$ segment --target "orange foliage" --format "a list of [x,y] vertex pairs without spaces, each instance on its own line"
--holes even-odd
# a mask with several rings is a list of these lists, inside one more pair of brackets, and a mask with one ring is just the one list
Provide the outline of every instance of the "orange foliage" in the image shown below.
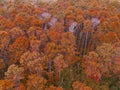
[[24,84],[20,84],[19,89],[20,90],[26,90]]
[[9,33],[8,33],[5,31],[0,31],[0,49],[2,50],[7,49],[10,42],[10,37]]
[[28,78],[27,85],[27,90],[35,90],[33,89],[38,90],[36,89],[41,90],[45,90],[45,85],[47,82],[43,77],[34,75],[30,75]]
[[3,59],[0,59],[0,64],[1,62],[0,69],[0,70],[5,68],[6,67],[5,63]]
[[59,86],[60,87],[56,87],[51,85],[52,86],[50,86],[44,90],[63,90],[63,88]]
[[13,83],[11,81],[7,80],[0,80],[0,90],[6,90],[13,89]]
[[78,81],[75,81],[75,83],[74,81],[72,85],[73,89],[74,90],[92,90],[92,88],[88,86],[85,85],[85,84]]
[[[120,70],[120,25],[119,2],[115,2],[110,0],[59,0],[55,3],[38,3],[39,0],[35,0],[35,4],[32,5],[28,2],[21,2],[24,0],[18,0],[13,3],[8,3],[4,2],[3,5],[0,1],[0,65],[1,63],[0,70],[1,77],[5,73],[5,78],[4,80],[0,80],[0,90],[64,90],[62,89],[69,90],[90,90],[94,89],[94,85],[86,86],[93,81],[86,80],[85,78],[81,78],[84,73],[87,78],[91,78],[95,80],[98,84],[95,86],[103,90],[103,87],[99,81],[102,80],[102,77],[110,77],[114,75],[118,78]],[[118,79],[113,82],[105,79],[106,87],[111,89],[112,85],[117,87],[114,83],[119,83]],[[85,79],[85,84],[81,82]],[[103,84],[104,79],[101,83]],[[73,82],[72,87],[70,86]],[[4,72],[8,69],[6,73]],[[73,31],[72,33],[69,31]]]
[[9,31],[8,31],[10,34],[11,38],[13,41],[20,36],[24,35],[24,31],[18,27],[15,27],[13,28]]
[[25,36],[21,36],[17,38],[14,43],[10,45],[9,49],[10,53],[10,63],[15,63],[19,60],[21,55],[26,51],[27,51],[27,50],[29,46],[29,41]]
[[48,34],[48,35],[52,42],[57,43],[61,40],[61,33],[55,30],[51,30]]

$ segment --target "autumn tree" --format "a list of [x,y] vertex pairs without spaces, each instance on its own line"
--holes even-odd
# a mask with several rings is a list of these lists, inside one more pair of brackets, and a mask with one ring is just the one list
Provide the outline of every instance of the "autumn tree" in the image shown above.
[[10,36],[8,32],[4,31],[0,31],[0,50],[3,52],[8,49],[8,48],[10,41]]
[[18,88],[19,89],[20,84],[20,80],[24,78],[23,73],[24,73],[24,69],[22,67],[18,67],[18,66],[14,64],[10,66],[5,74],[5,79],[7,80],[11,80],[9,81],[13,82],[14,87],[17,89]]
[[94,52],[89,52],[88,56],[84,56],[83,58],[83,62],[82,62],[84,70],[84,71],[87,75],[89,77],[93,79],[97,82],[99,82],[101,80],[102,74],[101,72],[103,68],[103,64],[102,64],[98,54]]
[[2,90],[6,90],[10,89],[14,90],[13,86],[14,86],[12,82],[9,80],[0,80],[0,89]]
[[46,90],[63,90],[63,88],[59,86],[57,87],[56,87],[52,85],[45,89]]
[[8,31],[10,33],[10,37],[13,41],[20,36],[24,35],[24,31],[18,27],[15,27]]
[[29,75],[27,83],[27,90],[34,90],[32,89],[37,90],[45,90],[45,86],[46,88],[45,84],[47,83],[47,80],[40,76],[36,75]]
[[114,46],[110,44],[105,43],[103,44],[102,45],[97,47],[96,50],[96,52],[89,52],[89,54],[84,56],[83,58],[83,62],[82,62],[84,70],[84,71],[87,75],[88,76],[98,82],[99,81],[103,78],[101,77],[110,77],[115,74],[117,75],[119,72],[119,57],[117,57],[117,55],[119,56],[119,54],[116,53],[120,51],[119,50],[118,48],[117,50],[115,49],[119,47],[114,47]]
[[74,90],[92,90],[92,88],[86,85],[85,84],[78,81],[75,81],[75,83],[74,81],[72,85],[73,89]]
[[10,59],[10,64],[12,64],[18,62],[19,62],[20,57],[23,53],[27,51],[29,47],[29,41],[25,36],[21,36],[17,38],[16,39],[9,47],[9,53],[10,51],[9,55]]

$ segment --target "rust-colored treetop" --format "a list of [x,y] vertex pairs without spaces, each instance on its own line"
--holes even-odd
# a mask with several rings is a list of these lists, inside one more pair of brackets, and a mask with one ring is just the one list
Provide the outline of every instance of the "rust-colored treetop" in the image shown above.
[[120,2],[117,0],[0,0],[0,90],[120,90]]

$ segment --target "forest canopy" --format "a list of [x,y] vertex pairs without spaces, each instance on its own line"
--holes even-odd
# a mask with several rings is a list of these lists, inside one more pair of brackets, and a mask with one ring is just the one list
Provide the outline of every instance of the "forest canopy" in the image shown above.
[[120,2],[117,0],[60,0],[52,2],[47,3],[40,0],[0,0],[0,90],[120,90]]

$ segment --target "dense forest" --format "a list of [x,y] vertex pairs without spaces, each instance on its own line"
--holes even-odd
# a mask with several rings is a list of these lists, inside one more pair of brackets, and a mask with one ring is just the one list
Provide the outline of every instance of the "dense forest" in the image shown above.
[[120,2],[116,0],[58,0],[57,2],[51,3],[37,2],[33,3],[29,2],[23,2],[26,0],[14,0],[17,2],[5,2],[4,0],[0,0],[0,90],[120,90]]

